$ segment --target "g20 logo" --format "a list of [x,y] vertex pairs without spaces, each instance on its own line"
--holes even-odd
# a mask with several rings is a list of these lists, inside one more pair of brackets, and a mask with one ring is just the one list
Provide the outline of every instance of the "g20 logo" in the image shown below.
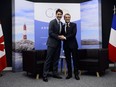
[[[45,13],[46,17],[50,18],[54,18],[55,17],[55,13],[58,8],[49,8],[47,9],[46,9]],[[70,12],[66,9],[62,9],[64,14]]]

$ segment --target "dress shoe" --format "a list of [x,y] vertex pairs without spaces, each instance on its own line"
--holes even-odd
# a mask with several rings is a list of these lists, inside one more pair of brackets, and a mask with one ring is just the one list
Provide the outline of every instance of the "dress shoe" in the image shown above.
[[53,75],[54,78],[62,79],[62,77],[58,75]]
[[78,80],[80,80],[80,77],[77,75],[75,75],[75,79]]
[[45,82],[49,82],[48,81],[47,77],[43,77],[43,81]]
[[69,79],[73,76],[69,75],[65,78],[68,79]]

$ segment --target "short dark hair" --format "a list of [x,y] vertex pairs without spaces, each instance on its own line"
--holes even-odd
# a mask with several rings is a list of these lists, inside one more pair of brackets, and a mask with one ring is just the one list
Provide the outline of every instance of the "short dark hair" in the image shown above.
[[67,12],[64,16],[64,19],[66,15],[72,16],[68,13]]
[[61,9],[57,9],[56,11],[56,15],[59,11],[60,12],[63,14],[63,11]]

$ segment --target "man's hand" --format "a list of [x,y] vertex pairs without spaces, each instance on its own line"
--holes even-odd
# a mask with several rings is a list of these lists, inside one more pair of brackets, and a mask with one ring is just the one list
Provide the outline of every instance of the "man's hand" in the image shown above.
[[58,38],[62,40],[66,40],[66,37],[63,35],[59,35]]

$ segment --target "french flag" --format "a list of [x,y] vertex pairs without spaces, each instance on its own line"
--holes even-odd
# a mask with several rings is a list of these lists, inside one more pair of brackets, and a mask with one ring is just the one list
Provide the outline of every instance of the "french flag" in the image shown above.
[[111,30],[110,35],[108,48],[109,50],[109,57],[110,61],[115,62],[116,62],[116,14],[114,14],[113,17]]
[[1,21],[0,24],[0,71],[1,73],[3,69],[7,66],[6,59],[5,49],[4,42],[4,38],[1,25]]

